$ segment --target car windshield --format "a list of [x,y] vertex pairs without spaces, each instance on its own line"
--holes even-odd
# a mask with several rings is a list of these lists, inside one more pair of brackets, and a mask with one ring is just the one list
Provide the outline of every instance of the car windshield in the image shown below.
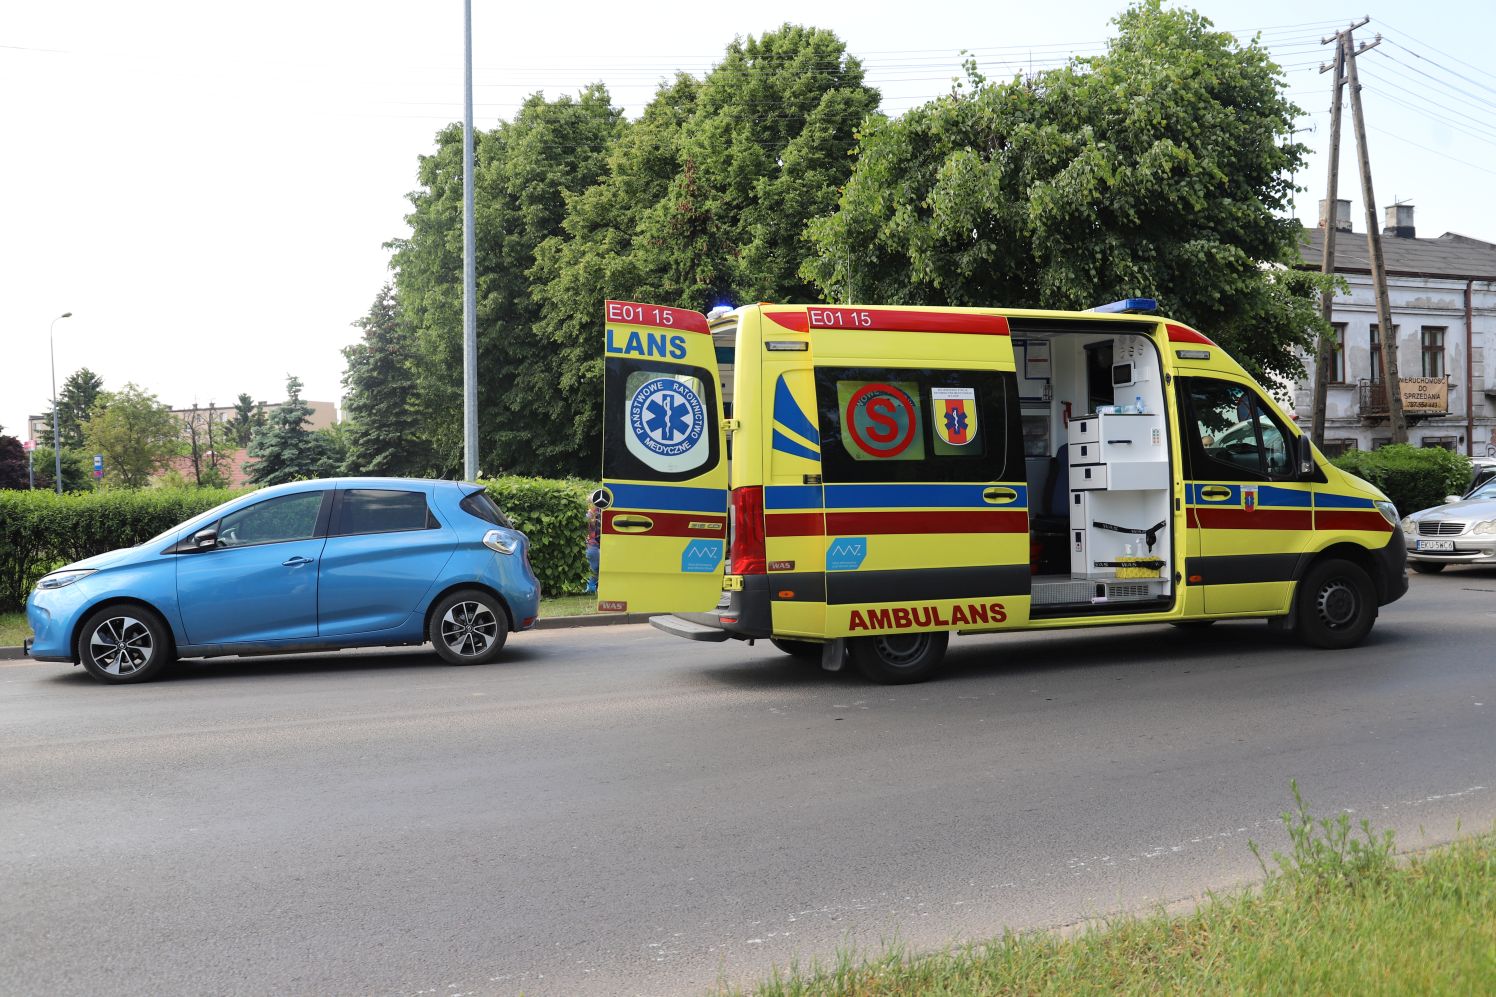
[[1466,500],[1489,499],[1496,499],[1496,479],[1492,479],[1479,487],[1471,491],[1465,498]]

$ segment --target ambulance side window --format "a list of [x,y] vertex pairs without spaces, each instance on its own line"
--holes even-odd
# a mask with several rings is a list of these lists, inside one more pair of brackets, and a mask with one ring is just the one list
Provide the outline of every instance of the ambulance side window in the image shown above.
[[1014,374],[988,371],[852,367],[817,367],[815,378],[823,476],[826,482],[962,482],[1023,480],[1021,422]]
[[604,470],[606,477],[650,481],[680,481],[696,477],[714,468],[720,458],[715,379],[703,368],[632,358],[608,357],[605,369]]
[[1185,441],[1190,453],[1192,476],[1198,479],[1234,481],[1290,480],[1296,477],[1292,454],[1293,436],[1253,390],[1237,383],[1209,378],[1181,378],[1180,385]]

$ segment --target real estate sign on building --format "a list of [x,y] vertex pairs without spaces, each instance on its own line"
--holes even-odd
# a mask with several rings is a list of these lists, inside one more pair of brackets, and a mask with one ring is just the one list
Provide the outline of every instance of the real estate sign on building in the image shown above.
[[1404,413],[1424,413],[1443,414],[1448,412],[1448,379],[1441,377],[1400,378],[1400,388]]

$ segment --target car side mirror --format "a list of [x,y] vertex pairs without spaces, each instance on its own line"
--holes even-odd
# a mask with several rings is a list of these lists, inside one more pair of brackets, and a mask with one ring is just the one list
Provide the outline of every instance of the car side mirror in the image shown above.
[[1299,477],[1303,479],[1309,479],[1314,476],[1316,468],[1313,452],[1313,444],[1307,436],[1299,435],[1297,439],[1296,450],[1297,448],[1298,469]]
[[193,535],[190,542],[192,548],[200,550],[211,549],[217,546],[217,525],[201,529]]
[[1454,495],[1446,495],[1444,499],[1445,504],[1450,504],[1462,501],[1462,496]]

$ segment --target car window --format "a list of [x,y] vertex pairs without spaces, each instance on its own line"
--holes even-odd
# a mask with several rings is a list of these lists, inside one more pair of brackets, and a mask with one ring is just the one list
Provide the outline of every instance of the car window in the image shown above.
[[383,489],[349,489],[343,491],[335,535],[375,534],[435,528],[437,524],[429,512],[424,494],[419,492]]
[[499,508],[492,498],[486,492],[480,491],[471,493],[462,499],[459,506],[467,513],[477,518],[492,524],[512,529],[512,524]]
[[1207,378],[1191,378],[1183,389],[1189,404],[1192,454],[1195,458],[1195,477],[1225,480],[1265,480],[1292,478],[1294,469],[1289,443],[1290,434],[1255,392],[1243,385]]
[[219,522],[217,545],[226,548],[309,539],[314,537],[324,491],[300,493],[273,498],[227,515]]
[[1469,499],[1496,499],[1496,479],[1492,479],[1470,493],[1467,497]]

